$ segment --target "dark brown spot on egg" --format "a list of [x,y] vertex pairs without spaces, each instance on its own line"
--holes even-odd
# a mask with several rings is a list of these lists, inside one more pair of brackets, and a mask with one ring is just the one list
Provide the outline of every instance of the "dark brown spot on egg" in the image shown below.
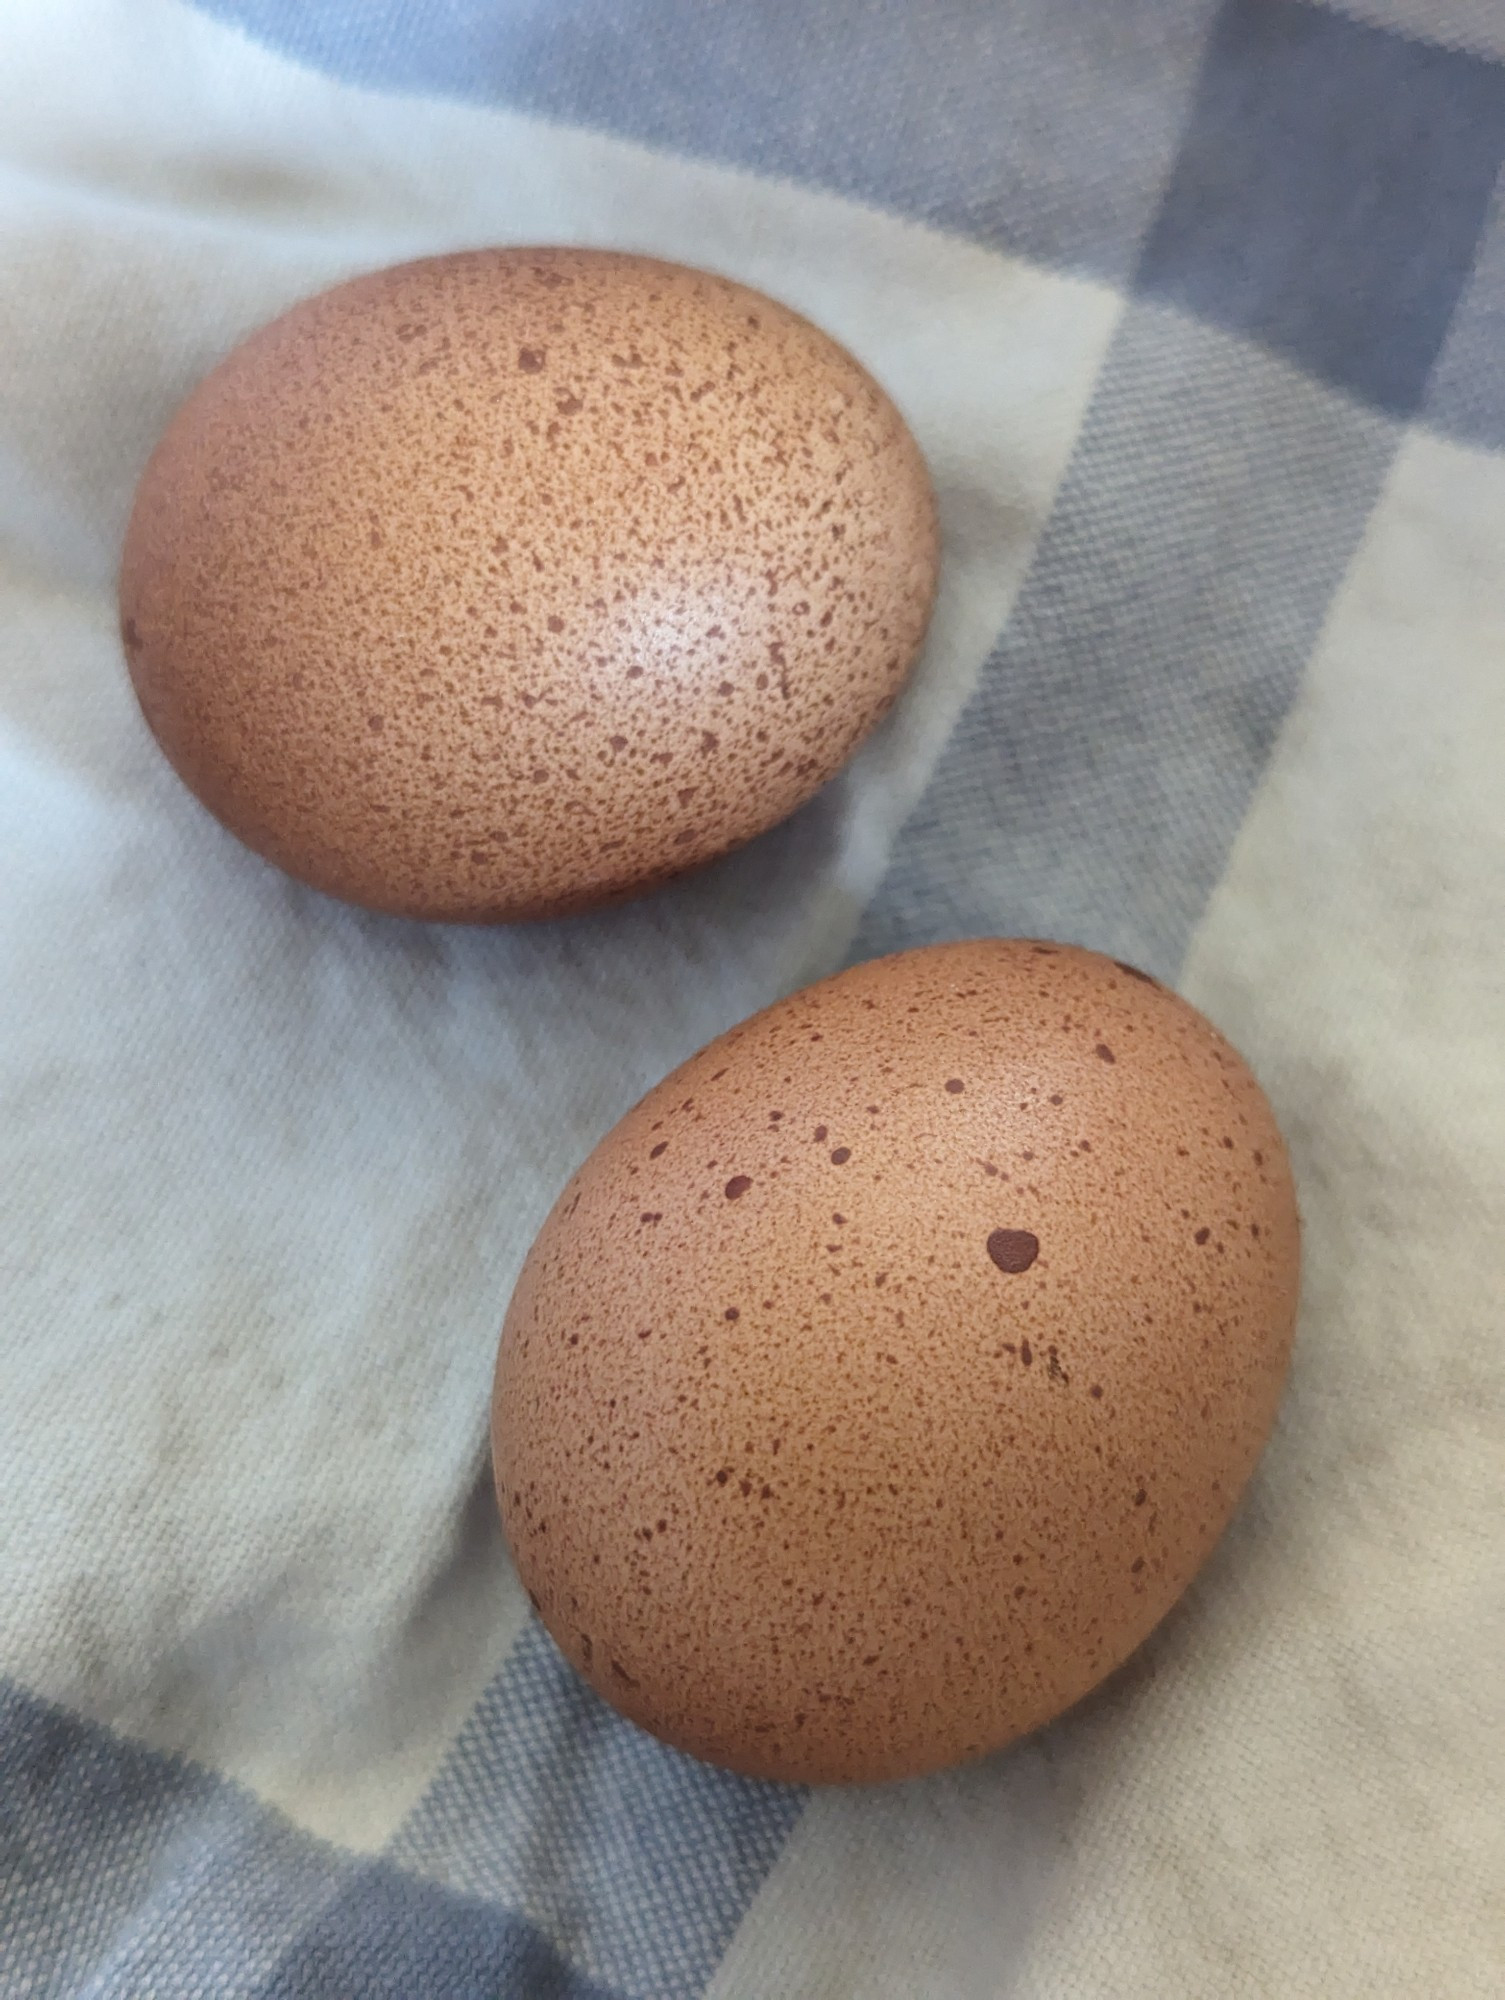
[[725,1198],[731,1202],[740,1199],[753,1185],[752,1179],[745,1175],[737,1175],[727,1180],[724,1190]]
[[1038,1257],[1040,1245],[1037,1235],[1025,1230],[999,1227],[993,1230],[986,1240],[987,1255],[999,1270],[1011,1275],[1020,1274],[1030,1269]]

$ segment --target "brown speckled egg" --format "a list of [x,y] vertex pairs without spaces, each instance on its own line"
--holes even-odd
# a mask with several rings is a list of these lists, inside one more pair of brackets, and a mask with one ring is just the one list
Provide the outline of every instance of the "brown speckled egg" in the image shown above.
[[242,344],[189,396],[145,470],[129,525],[121,578],[121,628],[134,684],[150,727],[189,788],[248,845],[317,888],[378,909],[428,918],[480,921],[548,916],[633,894],[730,850],[788,814],[834,773],[892,702],[923,640],[937,575],[934,497],[917,447],[892,403],[850,355],[798,314],[726,279],[641,257],[573,249],[513,249],[442,256],[363,276],[301,304]]
[[1298,1221],[1286,1154],[1267,1102],[1243,1061],[1198,1012],[1141,972],[1076,948],[996,939],[920,950],[861,965],[777,1004],[718,1039],[657,1087],[605,1138],[564,1191],[526,1261],[501,1338],[493,1412],[494,1463],[504,1524],[522,1576],[551,1634],[579,1671],[625,1715],[683,1749],[749,1774],[805,1781],[872,1780],[919,1773],[998,1747],[1061,1712],[1125,1659],[1177,1599],[1218,1538],[1270,1430],[1287,1367],[1299,1279]]

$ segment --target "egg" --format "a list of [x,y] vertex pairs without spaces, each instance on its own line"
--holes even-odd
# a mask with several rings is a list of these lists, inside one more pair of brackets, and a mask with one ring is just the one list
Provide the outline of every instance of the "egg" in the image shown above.
[[577,1670],[627,1717],[687,1752],[750,1775],[815,1783],[916,1775],[999,1747],[1061,1713],[1129,1656],[1178,1598],[1219,1538],[1272,1425],[1288,1364],[1298,1287],[1298,1220],[1287,1156],[1267,1101],[1242,1059],[1196,1010],[1142,972],[1079,948],[988,939],[919,950],[861,965],[782,1001],[719,1038],[648,1094],[600,1144],[566,1188],[528,1255],[506,1318],[495,1375],[492,1451],[503,1522],[520,1573],[546,1627]]
[[894,405],[852,356],[803,317],[739,283],[644,257],[578,249],[504,249],[440,256],[365,275],[304,302],[244,342],[187,398],[143,473],[128,526],[120,582],[121,633],[146,722],[190,790],[249,846],[307,884],[372,908],[421,918],[486,921],[550,916],[633,895],[725,853],[785,817],[835,773],[892,703],[920,649],[936,586],[935,500],[922,456]]

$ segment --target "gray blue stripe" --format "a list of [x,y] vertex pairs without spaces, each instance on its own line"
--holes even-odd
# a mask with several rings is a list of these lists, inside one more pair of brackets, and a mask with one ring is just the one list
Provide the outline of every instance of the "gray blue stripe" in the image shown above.
[[804,1807],[804,1793],[794,1788],[742,1780],[668,1750],[620,1719],[580,1681],[536,1623],[522,1636],[501,1676],[480,1702],[433,1785],[391,1846],[391,1860],[452,1889],[520,1909],[580,1967],[643,2000],[689,2000],[708,1980],[741,1916]]
[[1427,422],[1463,441],[1505,451],[1505,179],[1497,181],[1489,222],[1476,252],[1473,271],[1454,318],[1426,393],[1424,411]]
[[362,1861],[304,1833],[238,1786],[182,1760],[151,1752],[0,1680],[0,1992],[9,2000],[73,2000],[330,2000],[345,1993],[362,1999],[527,2000],[621,2000],[611,1988],[578,1972],[537,1928],[513,1911],[407,1875],[395,1864]]
[[1051,935],[1092,945],[1173,979],[1297,688],[1328,601],[1345,569],[1398,440],[1397,426],[1209,326],[1141,302],[1131,306],[1109,353],[1071,465],[1008,626],[905,829],[855,944],[855,958],[961,934]]
[[357,82],[494,103],[608,131],[666,149],[815,185],[1059,265],[1126,279],[1174,155],[1216,0],[1029,0],[1003,7],[983,0],[846,0],[817,6],[801,0],[718,6],[702,0],[512,0],[498,7],[402,0],[352,10],[347,0],[210,0],[208,10],[326,72]]
[[1505,69],[1471,56],[1402,38],[1295,0],[1232,0],[1218,19],[1175,168],[1134,278],[1136,290],[1247,336],[1380,409],[1404,416],[1416,411],[1470,271],[1505,148]]
[[311,1925],[292,1943],[254,2000],[400,2000],[606,2000],[621,1998],[584,1975],[530,1925],[504,1908],[413,1877],[383,1860],[351,1872]]
[[[346,0],[199,0],[203,7],[289,54],[346,80],[512,107],[838,192],[1042,261],[1111,278],[1255,338],[1388,412],[1416,409],[1469,275],[1505,149],[1505,68],[1356,21],[1300,0],[1034,0],[1002,9],[981,0],[877,0],[707,8],[698,0],[517,0],[504,7],[394,0],[352,9]],[[1500,394],[1499,350],[1482,336],[1456,347],[1437,416],[1451,428],[1490,443]]]

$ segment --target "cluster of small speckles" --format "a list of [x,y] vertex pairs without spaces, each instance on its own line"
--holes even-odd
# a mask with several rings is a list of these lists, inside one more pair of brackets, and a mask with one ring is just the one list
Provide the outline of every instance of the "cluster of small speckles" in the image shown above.
[[780,1003],[707,1048],[644,1100],[588,1160],[527,1259],[499,1354],[493,1430],[503,1515],[526,1585],[573,1663],[630,1716],[690,1751],[756,1774],[810,1780],[904,1776],[996,1746],[1058,1713],[1127,1655],[1177,1597],[1220,1532],[1271,1423],[1289,1352],[1299,1258],[1294,1200],[1280,1137],[1254,1079],[1203,1019],[1165,988],[1111,961],[1064,946],[994,942],[938,947],[861,967]]
[[244,343],[189,397],[143,475],[127,538],[121,577],[121,635],[146,718],[185,781],[244,840],[301,878],[350,899],[411,915],[480,920],[556,913],[631,894],[719,855],[784,816],[828,779],[887,710],[915,657],[929,616],[938,565],[934,500],[919,452],[894,407],[852,358],[802,318],[724,279],[616,253],[558,250],[460,253],[370,274],[309,300]]

